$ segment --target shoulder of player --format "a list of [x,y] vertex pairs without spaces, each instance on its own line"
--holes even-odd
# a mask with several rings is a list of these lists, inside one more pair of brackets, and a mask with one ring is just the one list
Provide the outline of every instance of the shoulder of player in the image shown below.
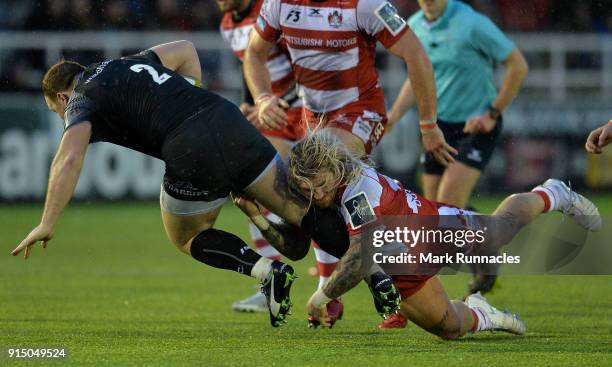
[[469,26],[473,27],[478,25],[480,21],[484,19],[488,19],[484,14],[480,13],[475,10],[468,4],[464,3],[460,1],[454,1],[453,6],[453,17],[463,26]]
[[356,181],[348,185],[344,191],[342,198],[343,203],[347,200],[356,195],[363,192],[368,198],[372,197],[378,201],[378,198],[382,192],[383,187],[382,186],[377,173],[374,169],[369,167],[365,167],[360,176]]

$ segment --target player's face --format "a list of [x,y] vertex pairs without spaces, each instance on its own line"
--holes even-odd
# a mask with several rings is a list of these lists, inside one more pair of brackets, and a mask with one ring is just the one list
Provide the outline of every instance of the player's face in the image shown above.
[[[327,171],[321,171],[310,180],[312,185],[312,200],[315,205],[322,208],[326,208],[332,206],[334,203],[338,187],[331,172]],[[308,198],[311,194],[311,187],[306,183],[300,183],[299,188],[303,195]]]
[[441,15],[444,11],[447,5],[447,0],[418,0],[419,5],[426,15],[427,19],[435,19]]
[[249,0],[216,0],[218,6],[221,12],[238,11],[242,10],[244,2],[245,3],[248,5]]
[[50,98],[49,97],[45,95],[44,97],[47,105],[49,109],[50,110],[58,114],[59,118],[63,120],[64,118],[64,114],[66,109],[68,98],[68,96],[66,96],[62,95],[62,97],[54,99]]

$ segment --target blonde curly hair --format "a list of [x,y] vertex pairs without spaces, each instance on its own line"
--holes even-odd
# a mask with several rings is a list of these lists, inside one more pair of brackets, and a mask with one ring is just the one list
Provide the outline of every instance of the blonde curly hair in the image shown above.
[[326,170],[332,174],[332,183],[334,187],[338,187],[343,184],[350,184],[357,180],[363,171],[364,165],[368,164],[349,151],[343,143],[334,135],[327,131],[317,129],[307,133],[306,137],[293,146],[288,158],[289,171],[289,175],[288,179],[290,188],[295,192],[304,195],[300,190],[300,184],[306,184],[310,189],[309,201],[312,201],[314,189],[312,179],[319,173]]

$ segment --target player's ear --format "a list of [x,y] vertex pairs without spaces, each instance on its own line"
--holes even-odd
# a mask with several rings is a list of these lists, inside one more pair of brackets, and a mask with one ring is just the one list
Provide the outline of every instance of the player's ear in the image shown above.
[[63,92],[58,92],[56,95],[57,101],[66,104],[68,103],[69,98],[67,94]]

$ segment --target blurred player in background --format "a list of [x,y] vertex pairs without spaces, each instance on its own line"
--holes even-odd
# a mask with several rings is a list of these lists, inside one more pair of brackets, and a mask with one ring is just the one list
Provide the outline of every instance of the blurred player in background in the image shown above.
[[[401,225],[407,228],[410,224],[409,219],[416,216],[436,219],[433,225],[439,228],[448,220],[460,226],[447,228],[479,230],[487,226],[484,216],[443,203],[431,201],[404,188],[399,182],[381,174],[348,151],[345,146],[330,134],[311,134],[295,145],[289,158],[289,185],[319,207],[326,208],[337,207],[344,217],[351,244],[346,254],[342,257],[336,270],[324,287],[311,297],[307,307],[310,314],[320,320],[323,326],[328,325],[324,303],[343,294],[358,284],[373,257],[373,243],[366,234],[370,228],[380,228],[385,225],[385,218],[405,218],[406,222]],[[489,330],[500,330],[518,334],[525,333],[525,325],[516,315],[498,310],[487,303],[480,293],[470,295],[465,301],[449,301],[441,282],[435,275],[444,264],[427,267],[428,272],[411,272],[393,276],[402,296],[401,314],[426,330],[444,339],[454,339],[470,332]],[[549,179],[543,184],[534,188],[531,192],[511,195],[500,204],[492,216],[498,225],[493,235],[489,235],[478,246],[493,246],[498,248],[506,244],[526,225],[543,213],[551,211],[563,212],[579,225],[588,230],[595,231],[601,227],[601,218],[595,205],[583,196],[571,191],[561,180]],[[411,253],[429,249],[420,243],[410,249]],[[433,242],[431,252],[441,245]],[[455,250],[464,251],[458,247],[452,246]]]
[[[305,126],[302,120],[302,100],[297,95],[294,75],[286,48],[280,43],[276,43],[267,58],[266,66],[270,76],[272,93],[286,102],[289,107],[285,110],[288,124],[271,128],[260,123],[251,93],[244,81],[240,109],[247,118],[272,144],[280,154],[283,159],[287,158],[291,146],[298,140],[304,136]],[[264,0],[217,0],[218,6],[224,14],[220,27],[221,34],[241,62],[248,44],[249,37],[260,11]],[[321,286],[333,271],[338,259],[321,249],[313,242],[320,281]],[[268,243],[254,223],[250,222],[250,234],[259,254],[273,260],[280,260],[280,254]],[[267,312],[267,306],[265,296],[260,292],[256,292],[252,297],[233,303],[232,308],[237,311],[258,312]],[[264,211],[264,216],[270,221],[278,221],[278,217],[268,211]],[[337,308],[336,313],[341,312],[342,304],[331,304]]]
[[[273,147],[245,118],[234,104],[215,94],[194,86],[182,76],[186,76],[196,81],[201,80],[201,69],[197,52],[190,42],[179,41],[156,46],[139,54],[93,64],[86,67],[74,62],[60,61],[47,71],[42,83],[45,100],[49,108],[64,120],[65,130],[51,168],[45,206],[41,221],[11,254],[16,255],[24,250],[27,259],[33,245],[41,240],[44,248],[52,238],[58,218],[70,199],[77,183],[87,148],[90,143],[104,141],[135,150],[165,161],[165,172],[160,197],[162,219],[169,241],[181,251],[199,261],[214,267],[234,271],[260,280],[267,298],[272,326],[281,325],[290,309],[289,291],[296,274],[289,265],[260,256],[233,234],[212,228],[231,191],[240,192],[253,198],[286,219],[288,223],[272,224],[268,230],[283,240],[277,241],[277,249],[292,260],[303,258],[308,252],[311,237],[298,230],[299,225],[323,245],[328,243],[342,247],[336,252],[339,256],[346,248],[346,238],[339,215],[331,213],[326,221],[326,214],[308,206],[287,190],[285,164]],[[331,231],[321,227],[329,223]],[[344,235],[334,239],[336,233]],[[321,237],[314,233],[325,232]]]
[[607,145],[612,142],[612,118],[608,123],[592,131],[589,135],[586,142],[585,147],[588,152],[596,154],[601,154],[603,148]]
[[[424,155],[423,191],[427,199],[443,202],[463,208],[467,206],[473,190],[492,154],[502,130],[502,113],[510,104],[518,92],[528,71],[528,66],[521,52],[488,17],[474,11],[468,4],[454,0],[418,0],[421,10],[410,17],[408,24],[422,43],[433,65],[437,91],[439,125],[451,145],[458,149],[456,160],[445,167],[437,162],[431,154]],[[389,128],[397,123],[405,113],[415,102],[415,87],[408,81],[403,87],[389,114]],[[494,270],[488,269],[488,275],[476,267],[475,279],[470,286],[469,293],[489,291],[493,286],[496,278]],[[505,65],[505,72],[501,88],[497,91],[493,74],[496,63]]]
[[[288,103],[273,94],[271,76],[266,67],[266,63],[270,54],[279,40],[283,41],[288,49],[297,83],[298,93],[304,102],[304,115],[310,125],[321,123],[322,130],[329,131],[335,135],[352,151],[361,156],[369,155],[384,133],[387,121],[383,90],[375,67],[376,43],[380,42],[392,53],[405,61],[413,84],[419,86],[415,90],[424,145],[443,165],[453,161],[455,150],[446,143],[443,135],[436,125],[436,110],[435,89],[431,65],[419,42],[392,5],[385,0],[296,0],[268,0],[263,7],[245,54],[245,77],[253,95],[260,123],[271,128],[283,127],[288,123]],[[326,276],[333,271],[333,267],[328,267]]]

